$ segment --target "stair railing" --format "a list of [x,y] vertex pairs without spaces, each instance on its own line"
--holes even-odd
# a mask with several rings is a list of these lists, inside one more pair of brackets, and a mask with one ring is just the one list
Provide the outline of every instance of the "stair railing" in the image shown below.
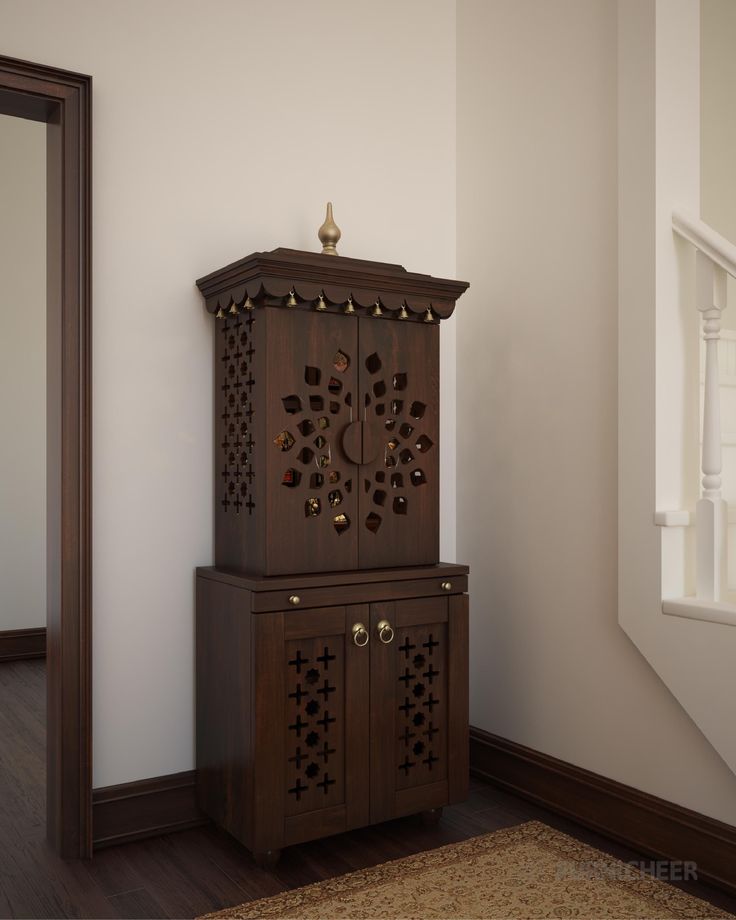
[[696,248],[695,282],[697,310],[701,313],[702,331],[705,348],[703,419],[701,458],[701,496],[696,506],[696,597],[701,600],[721,601],[726,599],[727,589],[728,508],[722,497],[722,458],[718,353],[721,325],[721,314],[727,303],[727,274],[736,278],[736,247],[701,220],[675,212],[672,218],[673,230]]

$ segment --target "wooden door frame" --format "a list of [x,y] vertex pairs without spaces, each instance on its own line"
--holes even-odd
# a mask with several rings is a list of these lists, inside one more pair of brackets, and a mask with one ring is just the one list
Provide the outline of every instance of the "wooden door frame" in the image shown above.
[[48,571],[47,632],[47,833],[49,844],[64,858],[89,858],[92,852],[91,648],[91,77],[0,56],[0,113],[47,123],[47,549]]

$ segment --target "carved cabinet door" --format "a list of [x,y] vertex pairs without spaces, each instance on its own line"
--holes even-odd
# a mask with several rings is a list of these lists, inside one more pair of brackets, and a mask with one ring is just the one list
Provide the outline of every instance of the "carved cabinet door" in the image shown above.
[[295,311],[267,310],[265,335],[269,346],[265,389],[269,396],[265,422],[266,468],[253,474],[267,477],[268,487],[265,507],[263,524],[266,552],[265,573],[270,575],[437,563],[439,556],[439,403],[438,325]]
[[266,386],[268,396],[265,437],[267,450],[264,474],[268,482],[265,523],[266,575],[358,569],[358,467],[345,451],[343,441],[358,415],[356,405],[359,373],[357,320],[338,315],[276,310],[266,310],[266,331],[269,353]]
[[369,820],[369,695],[370,647],[355,643],[353,627],[361,623],[367,628],[358,641],[368,636],[369,606],[349,605],[255,616],[254,659],[256,668],[254,749],[256,754],[256,774],[254,778],[256,850],[265,851],[367,824]]
[[370,612],[371,632],[371,737],[370,741],[371,799],[371,823],[442,806],[466,798],[468,779],[468,719],[467,644],[468,612],[466,595],[456,595],[446,598],[423,598],[372,604]]
[[361,316],[359,323],[360,374],[358,383],[363,421],[363,462],[360,469],[359,514],[359,568],[437,563],[439,556],[439,402],[438,326],[396,321],[383,321]]

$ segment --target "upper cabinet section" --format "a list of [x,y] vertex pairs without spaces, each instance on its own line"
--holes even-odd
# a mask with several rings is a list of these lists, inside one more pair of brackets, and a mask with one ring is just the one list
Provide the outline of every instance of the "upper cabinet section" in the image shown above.
[[267,576],[427,564],[439,562],[439,318],[449,316],[467,284],[408,273],[399,266],[280,249],[253,255],[197,282],[216,321],[215,519],[216,523],[216,565]]

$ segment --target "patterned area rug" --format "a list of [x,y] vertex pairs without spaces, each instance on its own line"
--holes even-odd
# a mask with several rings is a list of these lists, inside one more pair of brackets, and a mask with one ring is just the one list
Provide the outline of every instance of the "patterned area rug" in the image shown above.
[[586,920],[668,920],[672,918],[733,918],[731,915],[538,822],[529,823],[457,843],[207,915],[207,920],[250,920],[254,918],[296,918],[370,920],[377,918],[429,920],[433,918],[482,918],[486,920],[549,918],[580,918]]

